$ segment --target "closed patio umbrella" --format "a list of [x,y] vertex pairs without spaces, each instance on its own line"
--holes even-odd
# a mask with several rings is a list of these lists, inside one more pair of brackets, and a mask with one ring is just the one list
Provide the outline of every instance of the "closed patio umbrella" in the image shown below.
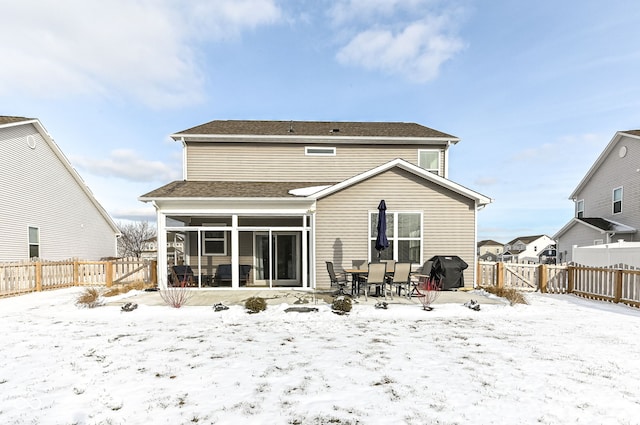
[[375,248],[378,252],[378,257],[380,257],[380,252],[385,249],[389,247],[389,243],[386,234],[386,204],[384,200],[381,200],[378,206],[379,213],[378,215],[377,232],[377,236],[375,244]]

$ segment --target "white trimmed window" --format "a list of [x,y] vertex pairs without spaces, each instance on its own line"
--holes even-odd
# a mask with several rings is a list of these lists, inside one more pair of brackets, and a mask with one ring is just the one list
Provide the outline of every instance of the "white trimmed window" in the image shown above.
[[[219,230],[204,230],[202,233],[202,255],[227,255],[227,231]],[[207,224],[207,226],[224,226],[221,224]]]
[[622,211],[622,205],[623,189],[624,188],[620,187],[613,190],[613,214],[621,213]]
[[305,149],[305,155],[308,156],[335,156],[336,154],[336,148],[334,147],[322,147],[306,146]]
[[584,215],[584,200],[578,200],[576,203],[576,217],[578,218],[582,218]]
[[35,227],[28,227],[28,242],[29,258],[40,257],[40,249],[39,232],[39,228]]
[[418,150],[418,164],[421,168],[439,175],[440,173],[440,150]]
[[[403,262],[420,263],[422,255],[422,212],[398,212],[386,211],[387,238],[390,244],[388,248],[380,252],[380,260],[395,260],[399,262]],[[375,244],[377,236],[378,211],[370,213],[370,244],[371,260],[377,259],[378,252],[375,248]]]

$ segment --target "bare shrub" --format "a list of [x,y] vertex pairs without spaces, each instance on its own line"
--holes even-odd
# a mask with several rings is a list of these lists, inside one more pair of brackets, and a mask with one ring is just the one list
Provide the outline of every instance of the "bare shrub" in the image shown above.
[[432,304],[436,301],[440,294],[441,290],[439,282],[431,279],[425,279],[418,284],[419,299],[425,311],[429,311],[433,310]]
[[103,301],[100,290],[97,288],[90,287],[86,289],[80,294],[76,300],[76,304],[78,307],[89,308],[93,308],[103,304]]
[[506,298],[510,303],[510,305],[521,304],[528,304],[528,303],[523,293],[519,291],[514,288],[502,288],[495,286],[487,286],[482,288],[484,290],[499,297]]
[[251,297],[245,301],[245,308],[251,313],[258,313],[258,312],[266,310],[267,306],[267,304],[264,298],[258,297]]
[[184,287],[170,287],[164,290],[160,290],[160,295],[164,302],[168,305],[175,308],[179,308],[187,303],[193,294],[190,290]]

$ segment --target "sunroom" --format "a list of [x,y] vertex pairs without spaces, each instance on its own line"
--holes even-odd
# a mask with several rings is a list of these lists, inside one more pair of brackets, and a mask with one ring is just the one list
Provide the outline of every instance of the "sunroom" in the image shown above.
[[[190,182],[175,182],[142,196],[140,200],[153,203],[157,211],[159,285],[164,286],[186,286],[205,289],[221,289],[312,288],[313,226],[315,201],[290,191],[305,183],[276,183]],[[175,238],[184,240],[184,252],[172,254],[163,248]],[[234,193],[233,197],[221,196],[227,193]],[[248,195],[241,198],[238,194]]]

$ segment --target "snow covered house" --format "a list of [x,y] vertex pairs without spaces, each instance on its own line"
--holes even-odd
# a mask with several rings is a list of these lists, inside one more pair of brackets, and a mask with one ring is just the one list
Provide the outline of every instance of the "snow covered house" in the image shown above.
[[152,202],[157,210],[159,285],[167,285],[169,260],[165,249],[168,235],[181,233],[185,241],[185,261],[197,287],[266,288],[329,288],[330,282],[325,262],[330,261],[338,268],[350,268],[355,260],[362,264],[379,258],[374,248],[379,202],[385,199],[389,248],[382,252],[382,258],[419,265],[435,255],[457,255],[469,264],[464,281],[472,285],[475,277],[477,213],[492,199],[448,179],[449,148],[460,140],[456,137],[415,123],[382,122],[255,121],[228,121],[218,120],[171,135],[183,145],[183,180],[175,181],[141,196],[142,202]]

